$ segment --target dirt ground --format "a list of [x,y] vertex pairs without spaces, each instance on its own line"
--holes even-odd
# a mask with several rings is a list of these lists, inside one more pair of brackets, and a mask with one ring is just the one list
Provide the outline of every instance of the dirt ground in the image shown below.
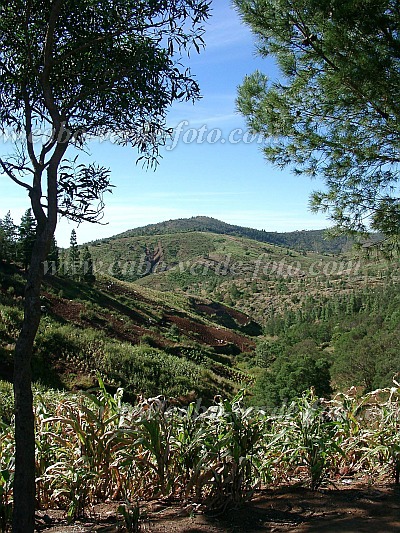
[[[302,487],[285,487],[273,490],[262,490],[256,493],[252,501],[241,508],[218,514],[206,513],[190,505],[157,501],[146,503],[141,508],[141,532],[162,533],[240,533],[273,532],[324,533],[328,532],[355,533],[385,533],[400,532],[400,488],[393,485],[372,486],[356,484],[344,484],[339,487],[324,488],[315,492]],[[116,513],[117,503],[99,505],[84,522],[80,522],[68,526],[61,512],[42,511],[37,514],[37,529],[46,533],[113,533],[119,531]]]

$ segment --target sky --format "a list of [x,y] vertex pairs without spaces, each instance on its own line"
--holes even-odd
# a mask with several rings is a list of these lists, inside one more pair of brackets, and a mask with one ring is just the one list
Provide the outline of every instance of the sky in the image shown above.
[[[201,87],[202,99],[195,103],[177,103],[170,111],[167,122],[175,130],[172,139],[162,151],[162,158],[155,171],[147,170],[136,164],[138,154],[132,148],[115,145],[110,140],[93,142],[88,146],[88,154],[80,155],[80,161],[93,161],[111,169],[111,181],[115,187],[112,194],[105,195],[105,206],[103,225],[84,223],[78,226],[64,219],[59,220],[56,236],[58,246],[67,247],[72,229],[76,229],[79,244],[101,238],[112,236],[132,228],[172,219],[196,216],[209,216],[234,224],[270,231],[287,231],[324,228],[330,225],[325,215],[311,213],[308,206],[310,193],[323,185],[306,177],[294,176],[289,169],[281,170],[274,167],[264,159],[259,138],[251,140],[243,117],[237,112],[235,102],[238,87],[245,76],[257,69],[262,70],[273,80],[280,76],[272,60],[257,57],[254,37],[249,28],[243,25],[229,0],[213,0],[212,16],[206,25],[206,49],[199,55],[194,54],[184,60],[195,75]],[[1,175],[0,219],[10,210],[15,223],[19,223],[21,216],[30,206],[26,191]],[[3,141],[0,153],[5,154],[11,147]]]

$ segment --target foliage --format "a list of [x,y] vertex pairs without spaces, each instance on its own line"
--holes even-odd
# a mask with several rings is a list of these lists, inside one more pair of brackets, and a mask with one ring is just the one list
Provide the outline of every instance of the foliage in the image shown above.
[[0,421],[0,530],[2,533],[8,531],[8,526],[11,520],[13,499],[12,496],[12,488],[14,468],[14,436],[11,426],[7,425]]
[[83,281],[89,283],[93,283],[95,280],[93,260],[90,252],[88,247],[86,245],[82,251],[82,260],[81,265],[82,277]]
[[13,221],[10,210],[8,211],[4,219],[0,220],[1,236],[1,249],[0,258],[9,261],[15,260],[16,254],[17,228]]
[[[389,386],[398,371],[399,361],[398,357],[400,342],[398,331],[400,322],[398,310],[400,298],[398,282],[389,282],[382,286],[372,284],[359,291],[335,295],[325,301],[318,295],[307,297],[297,313],[287,309],[281,317],[273,317],[267,321],[265,331],[269,335],[275,335],[278,339],[260,342],[256,350],[255,365],[268,369],[260,377],[256,396],[266,396],[278,402],[283,399],[281,390],[286,390],[285,394],[290,394],[290,387],[296,389],[303,380],[310,386],[319,382],[312,370],[314,364],[309,359],[310,371],[309,375],[305,369],[307,356],[321,361],[321,378],[327,377],[328,367],[332,378],[332,387],[337,390],[344,390],[352,386],[362,387],[366,391]],[[283,375],[286,371],[297,377],[290,386],[286,387]],[[276,373],[281,374],[282,379],[277,386]],[[327,368],[325,361],[330,363]],[[322,394],[328,394],[326,389]]]
[[140,518],[140,509],[138,501],[133,504],[128,502],[125,504],[121,504],[118,508],[118,513],[123,517],[124,521],[124,526],[128,533],[136,533],[140,531],[140,526],[139,522]]
[[7,424],[11,424],[11,422],[14,410],[14,405],[12,389],[12,384],[4,381],[0,381],[0,423],[2,422]]
[[120,262],[121,262],[121,258],[119,254],[114,257],[114,260],[111,266],[111,275],[117,279],[122,280],[124,277],[121,267]]
[[54,236],[53,236],[50,247],[50,250],[47,259],[49,267],[50,267],[49,272],[53,273],[54,274],[59,271],[60,263],[60,256],[59,251],[56,240],[55,240]]
[[265,405],[269,407],[279,406],[284,402],[290,402],[312,386],[317,395],[323,397],[329,397],[332,391],[330,383],[331,379],[329,368],[330,364],[326,357],[319,353],[315,346],[310,345],[306,342],[300,345],[294,345],[288,352],[293,352],[289,355],[285,354],[277,357],[273,363],[261,375],[258,379],[255,386],[255,400],[258,405]]
[[[33,119],[39,122],[48,116],[62,136],[62,140],[80,146],[85,134],[96,135],[108,134],[111,130],[119,143],[137,146],[142,154],[151,160],[155,157],[158,145],[168,132],[165,123],[165,112],[174,100],[191,100],[199,97],[199,87],[188,71],[178,60],[179,56],[194,49],[198,51],[204,45],[202,24],[208,17],[209,4],[201,0],[190,2],[169,0],[162,3],[135,2],[115,4],[110,12],[108,4],[100,4],[94,9],[91,1],[56,4],[46,11],[40,2],[34,2],[28,7],[16,2],[1,10],[2,29],[2,86],[1,114],[2,128],[22,129],[26,103],[30,106]],[[82,191],[92,190],[92,173],[99,174],[93,165],[85,167],[74,162],[65,167],[60,183],[61,205],[69,208],[71,217],[75,213],[66,199],[76,202],[87,201]],[[10,160],[4,163],[3,171],[17,171],[19,167]],[[54,138],[50,142],[43,156],[54,146]],[[57,117],[64,119],[63,128],[59,128]],[[26,159],[22,158],[21,168],[26,172]],[[22,21],[28,25],[29,33],[23,31]],[[48,39],[44,39],[46,26],[50,28]],[[70,38],[66,41],[64,32],[68,32]],[[26,62],[26,53],[32,61]],[[21,31],[15,34],[15,29],[20,27]],[[48,91],[51,87],[51,101]]]
[[283,446],[288,464],[294,466],[305,465],[311,489],[316,491],[328,474],[334,455],[344,453],[336,441],[336,426],[334,421],[330,418],[325,405],[319,401],[313,390],[296,399],[289,407],[288,414],[284,414],[283,423],[285,427]]
[[314,210],[330,211],[332,219],[342,228],[352,231],[366,231],[372,228],[394,238],[399,234],[400,208],[397,188],[399,156],[398,152],[399,118],[398,94],[400,83],[398,34],[399,14],[396,5],[389,1],[363,2],[331,0],[323,2],[304,0],[293,2],[286,0],[234,0],[243,19],[258,36],[258,53],[263,57],[271,55],[276,59],[281,71],[280,81],[270,81],[264,74],[257,72],[247,77],[239,90],[238,108],[245,115],[252,131],[263,135],[266,142],[264,152],[267,159],[282,167],[292,165],[297,173],[323,177],[327,188],[313,195],[311,204]]
[[77,237],[75,229],[72,229],[70,239],[70,243],[68,263],[70,274],[73,279],[79,279],[80,275],[80,253],[78,249],[77,241]]
[[[206,378],[205,371],[199,366],[182,358],[168,354],[159,349],[153,348],[145,344],[134,346],[111,339],[91,328],[87,328],[83,331],[68,325],[59,325],[47,323],[39,331],[36,342],[35,349],[41,361],[56,359],[65,361],[69,368],[73,368],[77,373],[81,372],[93,376],[97,373],[101,374],[108,383],[114,386],[123,386],[131,394],[138,394],[151,395],[162,393],[168,396],[178,396],[196,390],[201,394],[203,390],[202,381]],[[68,382],[68,375],[62,376],[65,386],[73,386],[73,382]],[[38,367],[39,360],[35,359]],[[71,374],[69,380],[74,378]]]

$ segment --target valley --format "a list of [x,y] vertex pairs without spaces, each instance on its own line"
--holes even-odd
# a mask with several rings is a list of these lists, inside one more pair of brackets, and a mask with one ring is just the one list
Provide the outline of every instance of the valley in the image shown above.
[[[399,291],[399,262],[354,250],[343,239],[327,240],[323,232],[296,232],[289,234],[273,234],[242,228],[204,217],[194,217],[131,230],[125,234],[79,246],[81,263],[88,252],[95,277],[89,282],[71,271],[71,250],[61,250],[58,271],[45,277],[42,300],[43,315],[35,351],[34,376],[45,385],[77,390],[94,387],[98,375],[112,391],[123,386],[127,399],[162,394],[169,397],[198,398],[209,403],[217,393],[231,397],[245,386],[251,402],[279,404],[288,392],[286,387],[277,384],[284,369],[289,375],[300,371],[313,376],[302,384],[304,390],[320,380],[315,365],[325,369],[325,393],[353,385],[365,390],[373,386],[389,386],[397,364],[397,355],[383,362],[385,352],[394,353],[398,344],[396,308]],[[22,315],[23,273],[17,265],[3,263],[2,268],[1,310],[3,321],[1,348],[4,358],[0,377],[10,379],[13,347]],[[377,362],[357,371],[366,339]],[[277,246],[276,241],[291,243],[295,248]],[[354,383],[344,379],[352,367]],[[290,398],[302,391],[295,386]]]

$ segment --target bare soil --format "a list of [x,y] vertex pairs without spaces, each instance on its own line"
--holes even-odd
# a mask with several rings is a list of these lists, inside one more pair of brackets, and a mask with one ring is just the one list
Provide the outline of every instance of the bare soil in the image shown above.
[[[400,488],[390,484],[369,486],[365,484],[350,483],[317,491],[312,491],[303,487],[284,487],[277,489],[260,490],[251,501],[240,508],[228,510],[223,513],[206,513],[197,507],[176,502],[155,501],[143,503],[141,509],[140,531],[156,533],[240,533],[273,532],[323,533],[340,531],[342,533],[385,533],[400,532]],[[117,512],[118,504],[114,502],[96,506],[85,521],[67,525],[62,513],[58,511],[42,511],[37,514],[37,522],[38,530],[48,533],[113,533],[119,531]]]

